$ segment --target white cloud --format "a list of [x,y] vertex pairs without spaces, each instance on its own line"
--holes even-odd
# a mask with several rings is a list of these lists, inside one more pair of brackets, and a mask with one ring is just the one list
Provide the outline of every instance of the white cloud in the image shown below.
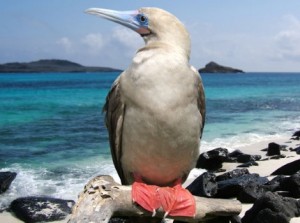
[[285,23],[284,29],[283,29],[278,33],[277,34],[274,39],[275,40],[276,48],[275,59],[286,60],[300,60],[300,20],[296,17],[292,15],[289,15],[284,17],[284,25]]
[[63,37],[56,42],[56,43],[64,48],[65,51],[68,52],[72,51],[73,45],[72,41],[68,38],[67,37]]
[[97,53],[95,52],[98,52],[99,53],[102,48],[103,50],[103,48],[107,42],[101,33],[89,33],[91,34],[87,34],[82,40],[82,43],[88,47],[90,51]]

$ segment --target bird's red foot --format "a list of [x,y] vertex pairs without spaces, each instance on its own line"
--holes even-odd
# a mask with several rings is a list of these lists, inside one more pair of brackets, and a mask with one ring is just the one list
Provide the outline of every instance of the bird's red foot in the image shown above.
[[148,211],[153,213],[154,217],[157,209],[161,207],[165,212],[165,218],[167,215],[174,216],[178,216],[195,217],[195,210],[196,210],[194,197],[192,195],[189,191],[185,189],[179,184],[173,187],[160,187],[153,185],[149,185],[139,182],[135,182],[132,186],[132,197],[133,201]]

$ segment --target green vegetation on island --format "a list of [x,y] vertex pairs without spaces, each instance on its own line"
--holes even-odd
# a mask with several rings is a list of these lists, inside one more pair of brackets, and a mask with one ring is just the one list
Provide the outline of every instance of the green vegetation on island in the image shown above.
[[83,66],[83,65],[66,60],[52,59],[44,59],[46,60],[32,61],[34,62],[24,63],[14,62],[12,63],[0,64],[0,73],[34,73],[55,72],[117,72],[122,70],[106,67],[95,67]]

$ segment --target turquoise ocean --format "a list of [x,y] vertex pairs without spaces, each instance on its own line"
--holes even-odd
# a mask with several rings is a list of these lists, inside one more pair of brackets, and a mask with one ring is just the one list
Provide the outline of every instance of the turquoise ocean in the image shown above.
[[[120,73],[76,73],[0,74],[0,171],[15,171],[18,175],[8,191],[0,196],[0,210],[8,206],[11,201],[18,197],[36,195],[45,195],[59,198],[76,200],[78,194],[88,180],[97,175],[102,174],[116,175],[111,159],[107,132],[105,127],[102,109],[106,95],[113,81]],[[230,149],[234,149],[263,140],[276,137],[290,137],[292,133],[300,128],[300,73],[247,73],[245,74],[202,74],[206,94],[207,110],[207,118],[202,141],[201,150],[207,150],[222,146]]]

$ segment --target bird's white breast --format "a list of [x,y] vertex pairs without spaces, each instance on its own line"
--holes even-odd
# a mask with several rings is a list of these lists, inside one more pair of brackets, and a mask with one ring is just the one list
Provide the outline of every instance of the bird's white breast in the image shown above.
[[188,173],[195,164],[198,154],[201,117],[197,105],[197,91],[195,85],[195,77],[189,66],[180,59],[175,57],[168,53],[154,54],[154,51],[148,50],[137,54],[131,67],[121,77],[120,84],[124,102],[126,107],[123,129],[122,140],[122,164],[125,174],[137,173],[141,175],[150,182],[160,185],[166,184]]

